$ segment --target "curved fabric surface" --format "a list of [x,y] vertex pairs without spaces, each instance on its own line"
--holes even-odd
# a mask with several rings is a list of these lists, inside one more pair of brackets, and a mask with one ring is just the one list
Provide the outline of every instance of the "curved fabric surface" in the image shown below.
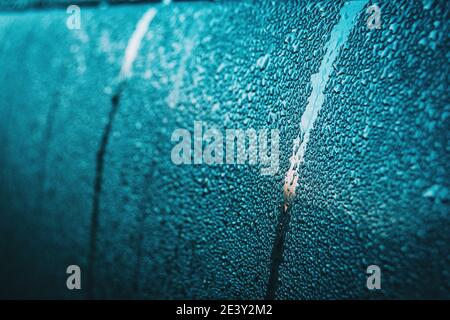
[[[450,109],[448,89],[449,57],[449,7],[445,1],[381,1],[382,29],[367,29],[365,8],[359,12],[347,39],[337,55],[324,91],[324,102],[314,125],[302,165],[296,195],[290,207],[280,261],[274,261],[273,252],[283,205],[283,184],[292,154],[293,140],[299,133],[301,118],[312,90],[311,78],[319,69],[345,0],[302,3],[202,3],[182,3],[82,8],[82,30],[69,30],[64,26],[67,15],[63,9],[0,13],[0,151],[0,254],[3,258],[0,267],[1,297],[124,298],[265,298],[272,289],[278,299],[389,298],[450,298],[449,250],[450,228],[448,133]],[[224,130],[228,128],[280,129],[280,168],[274,176],[260,175],[260,166],[240,165],[176,165],[171,162],[172,132],[179,127],[192,131],[196,120]],[[119,76],[127,44],[143,14],[150,8],[157,10],[141,43],[130,78],[120,84]],[[66,265],[78,264],[83,272],[83,291],[70,291],[65,288]],[[369,291],[366,287],[366,268],[373,263],[382,268],[382,291]],[[91,226],[94,202],[98,204],[96,229]],[[101,190],[95,187],[101,154]],[[108,139],[101,153],[102,139],[109,122]],[[278,276],[272,282],[270,276],[278,262]]]

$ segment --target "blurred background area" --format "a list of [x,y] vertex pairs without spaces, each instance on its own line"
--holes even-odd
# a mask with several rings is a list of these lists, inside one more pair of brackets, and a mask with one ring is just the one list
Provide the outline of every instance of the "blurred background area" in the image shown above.
[[[73,1],[67,0],[2,0],[0,3],[0,9],[5,10],[14,10],[35,9],[54,8],[61,7],[66,7],[70,5],[75,5],[87,7],[90,6],[113,5],[121,5],[126,4],[130,5],[137,4],[146,4],[165,2],[165,3],[176,2],[197,2],[202,0],[71,0]],[[202,1],[209,2],[218,2],[218,0],[204,0]]]

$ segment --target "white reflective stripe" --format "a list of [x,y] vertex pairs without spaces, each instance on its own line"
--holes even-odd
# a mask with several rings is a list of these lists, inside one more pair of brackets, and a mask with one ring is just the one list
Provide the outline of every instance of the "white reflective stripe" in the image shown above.
[[311,75],[312,92],[308,99],[307,105],[301,118],[300,133],[293,142],[293,154],[290,160],[290,167],[285,177],[284,192],[286,196],[294,195],[297,186],[299,166],[304,162],[304,158],[311,131],[318,116],[318,114],[324,102],[324,91],[332,70],[332,66],[338,55],[340,49],[347,40],[351,30],[356,22],[359,13],[368,1],[350,1],[344,4],[340,12],[340,19],[331,31],[330,38],[326,45],[326,52],[322,60],[318,73]]
[[157,12],[155,8],[149,8],[142,17],[137,24],[135,29],[131,37],[128,42],[120,74],[120,80],[126,79],[130,77],[132,73],[132,67],[134,62],[136,58],[143,38],[147,32],[150,24]]

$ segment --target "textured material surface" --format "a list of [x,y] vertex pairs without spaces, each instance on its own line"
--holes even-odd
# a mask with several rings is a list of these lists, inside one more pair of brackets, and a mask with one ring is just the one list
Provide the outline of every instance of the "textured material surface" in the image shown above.
[[[0,256],[0,297],[31,297],[100,298],[234,298],[260,299],[266,297],[274,261],[272,251],[282,213],[284,177],[289,167],[294,138],[299,134],[301,118],[312,90],[311,76],[318,72],[332,30],[338,20],[344,1],[327,1],[316,3],[183,3],[82,9],[82,30],[67,30],[65,10],[42,10],[38,12],[0,13]],[[335,62],[324,92],[325,100],[313,128],[287,223],[278,273],[274,286],[275,298],[450,298],[449,248],[450,232],[449,153],[449,5],[444,1],[378,1],[382,11],[382,29],[368,30],[366,22],[368,16],[363,8]],[[219,128],[275,128],[280,130],[280,169],[275,176],[261,176],[259,166],[176,166],[171,161],[171,133],[179,127],[192,131],[194,119]],[[118,90],[118,78],[127,44],[139,20],[150,6],[158,10],[140,46],[131,77]],[[83,271],[83,291],[76,292],[65,289],[65,267],[77,263]],[[375,263],[382,268],[382,292],[366,290],[366,267]],[[99,175],[99,151],[105,131],[109,133],[101,159],[101,190],[94,187]],[[98,227],[91,226],[95,192],[98,200]]]
[[74,4],[81,6],[89,6],[101,4],[101,0],[73,0],[75,1],[67,0],[2,0],[0,3],[0,9],[7,10],[13,10],[36,9],[45,9],[51,7],[62,7],[66,6],[67,7]]

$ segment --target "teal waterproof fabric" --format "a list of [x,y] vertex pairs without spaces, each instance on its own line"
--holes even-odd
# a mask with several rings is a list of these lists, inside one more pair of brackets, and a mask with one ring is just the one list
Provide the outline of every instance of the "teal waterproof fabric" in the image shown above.
[[[233,298],[237,299],[450,298],[449,248],[450,234],[449,151],[449,6],[446,1],[376,1],[381,11],[380,28],[369,28],[368,1],[346,25],[338,25],[347,1],[255,1],[193,2],[81,7],[81,29],[69,29],[66,24],[69,15],[64,8],[0,12],[0,297],[30,298]],[[261,175],[261,165],[175,165],[171,159],[173,130],[181,128],[194,132],[194,121],[202,121],[206,127],[279,130],[279,167],[275,175]],[[302,164],[298,169],[298,186],[286,213],[283,186],[293,152],[293,141],[300,134],[301,120],[315,87],[324,98],[312,128]],[[145,18],[148,22],[128,75],[123,73],[127,49],[140,21],[151,7],[155,12]],[[66,289],[66,267],[73,264],[81,266],[82,290]],[[381,290],[369,290],[366,285],[368,265],[378,265],[381,270]],[[331,43],[338,41],[348,26],[348,35],[331,64],[324,61]],[[316,73],[329,75],[322,88],[311,80]]]

